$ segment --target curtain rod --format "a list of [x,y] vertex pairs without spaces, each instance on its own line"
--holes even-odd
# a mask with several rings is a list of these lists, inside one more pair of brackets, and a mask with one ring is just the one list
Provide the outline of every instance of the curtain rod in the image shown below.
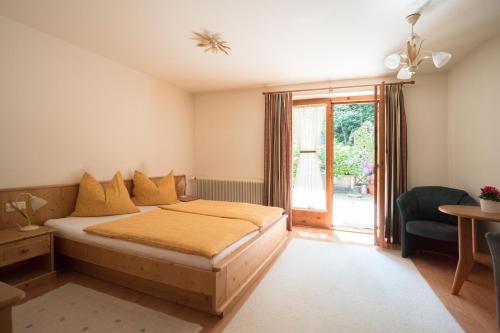
[[356,88],[360,87],[381,86],[382,84],[387,85],[395,85],[402,84],[400,85],[411,84],[411,85],[415,84],[415,81],[404,81],[400,82],[396,82],[386,83],[385,82],[373,84],[354,85],[346,86],[331,87],[317,88],[304,89],[290,90],[280,91],[264,92],[262,93],[263,95],[275,93],[288,93],[314,91],[320,91],[325,90],[332,91],[335,89]]

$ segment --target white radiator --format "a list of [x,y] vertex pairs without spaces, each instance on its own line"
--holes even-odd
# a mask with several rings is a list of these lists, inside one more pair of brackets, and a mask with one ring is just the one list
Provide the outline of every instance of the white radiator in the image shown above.
[[203,179],[195,178],[196,194],[203,199],[212,200],[217,200],[239,202],[244,202],[258,204],[263,204],[263,182],[253,181],[222,180],[210,179]]

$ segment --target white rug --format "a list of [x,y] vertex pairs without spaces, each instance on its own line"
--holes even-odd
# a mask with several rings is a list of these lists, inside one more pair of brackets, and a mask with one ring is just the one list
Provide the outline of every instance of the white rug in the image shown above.
[[410,260],[400,258],[400,251],[380,250],[370,246],[362,246],[294,239],[273,266],[226,328],[225,332],[316,332],[395,332],[399,333],[424,332],[463,332],[461,327],[446,309]]
[[139,333],[180,332],[192,333],[201,331],[201,326],[181,320],[127,301],[74,284],[68,283],[41,296],[15,307],[13,311],[14,327],[14,333],[22,333],[26,332],[35,333],[68,333],[72,332],[99,333],[109,333],[113,332],[128,333]]

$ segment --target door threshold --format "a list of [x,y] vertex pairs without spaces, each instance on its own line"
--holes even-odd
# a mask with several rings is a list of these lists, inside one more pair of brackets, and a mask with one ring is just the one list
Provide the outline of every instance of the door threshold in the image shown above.
[[364,229],[351,227],[343,226],[333,226],[333,230],[341,231],[345,232],[349,232],[367,234],[372,234],[374,233],[373,229]]

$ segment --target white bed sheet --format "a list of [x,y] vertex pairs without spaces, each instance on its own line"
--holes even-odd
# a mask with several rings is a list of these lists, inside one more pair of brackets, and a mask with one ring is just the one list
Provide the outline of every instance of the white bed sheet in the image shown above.
[[55,229],[55,235],[59,237],[92,245],[97,245],[105,248],[143,257],[158,259],[202,269],[210,269],[224,258],[236,250],[246,242],[259,233],[258,230],[252,232],[242,238],[225,249],[220,253],[212,258],[178,252],[123,240],[116,239],[90,234],[82,230],[87,227],[98,224],[111,221],[154,210],[159,208],[155,206],[142,206],[137,208],[142,212],[132,214],[97,217],[68,217],[57,219],[52,219],[45,222],[45,225]]

